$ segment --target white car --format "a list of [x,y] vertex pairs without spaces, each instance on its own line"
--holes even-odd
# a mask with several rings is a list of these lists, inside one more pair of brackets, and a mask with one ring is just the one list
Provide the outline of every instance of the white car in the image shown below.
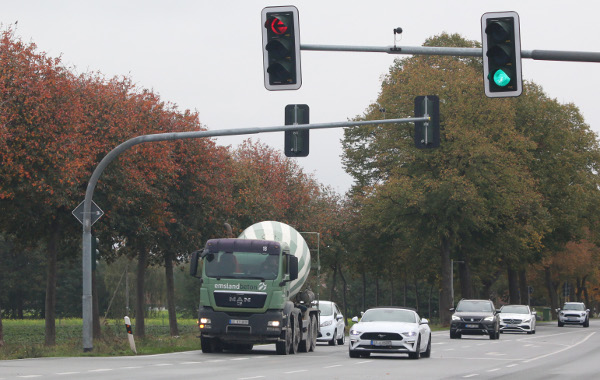
[[558,327],[562,327],[566,324],[579,324],[585,327],[589,327],[589,314],[590,310],[586,308],[584,303],[580,302],[565,302],[562,309],[557,309],[558,317]]
[[345,322],[344,317],[336,303],[329,301],[320,300],[312,302],[320,311],[320,317],[319,315],[320,322],[319,331],[317,339],[318,342],[327,342],[331,345],[337,345],[335,344],[343,345],[345,342]]
[[525,332],[528,334],[535,334],[536,328],[536,313],[530,309],[528,305],[503,305],[499,311],[500,325],[500,333],[507,331]]
[[367,357],[372,353],[390,354],[407,353],[411,359],[419,359],[419,357],[430,357],[431,351],[431,332],[427,319],[421,319],[414,309],[403,307],[379,307],[366,310],[359,322],[357,316],[352,319],[355,323],[350,330],[349,356],[352,358]]

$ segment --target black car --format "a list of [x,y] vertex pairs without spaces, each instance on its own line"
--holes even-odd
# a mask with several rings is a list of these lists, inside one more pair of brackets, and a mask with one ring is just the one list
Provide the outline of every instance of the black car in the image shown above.
[[461,338],[462,335],[489,335],[490,339],[500,339],[499,327],[500,319],[492,301],[487,300],[464,299],[458,302],[457,308],[449,309],[454,312],[451,319],[450,332],[450,338],[453,339]]

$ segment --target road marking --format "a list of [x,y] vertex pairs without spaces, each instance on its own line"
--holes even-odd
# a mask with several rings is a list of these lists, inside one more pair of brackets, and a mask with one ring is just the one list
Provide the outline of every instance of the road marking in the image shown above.
[[19,376],[17,377],[24,378],[31,378],[40,377],[43,375],[21,375],[23,376]]
[[305,372],[309,371],[305,369],[304,369],[302,370],[298,370],[286,372],[283,373],[285,374],[291,374]]
[[222,362],[226,360],[223,359],[215,359],[207,361],[213,363],[219,362]]
[[247,360],[250,358],[246,357],[241,357],[243,358],[236,358],[230,359],[233,361]]
[[103,372],[112,371],[112,369],[104,368],[105,369],[99,369],[89,370],[86,372]]
[[368,361],[364,361],[353,363],[356,364],[360,364],[369,363],[373,361],[371,360],[366,360]]
[[487,372],[494,372],[500,370],[500,368],[497,368],[493,369],[487,370]]
[[56,375],[65,375],[78,374],[81,372],[63,372],[59,373],[56,373]]
[[140,366],[130,366],[126,367],[122,367],[121,369],[139,369],[143,367]]
[[171,366],[174,364],[166,363],[156,363],[158,364],[153,364],[153,366]]
[[200,364],[203,362],[195,361],[191,361],[187,362],[181,362],[180,364],[184,365],[189,364]]
[[508,368],[514,367],[519,365],[517,364],[511,364],[506,366]]
[[499,356],[503,356],[507,355],[505,353],[495,352],[489,352],[485,354],[488,355]]
[[556,354],[560,353],[564,351],[568,350],[581,344],[588,340],[589,338],[595,334],[595,332],[593,332],[589,334],[589,335],[579,342],[572,345],[566,347],[557,351],[529,359],[522,362],[527,363],[540,359]]
[[462,377],[464,378],[468,378],[480,375],[478,374],[469,374],[471,375],[466,375]]
[[334,365],[323,367],[324,368],[331,368],[340,367],[343,365],[337,364],[339,365]]
[[260,375],[258,376],[248,377],[238,378],[238,380],[249,380],[254,379],[265,378],[265,376]]

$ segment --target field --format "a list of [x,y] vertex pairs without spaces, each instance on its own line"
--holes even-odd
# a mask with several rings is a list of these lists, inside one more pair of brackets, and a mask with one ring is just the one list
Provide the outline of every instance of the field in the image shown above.
[[[52,347],[45,347],[44,342],[44,320],[25,319],[21,320],[11,320],[3,319],[4,346],[0,348],[0,360],[39,357],[81,356],[111,356],[134,355],[129,346],[126,330],[123,320],[107,320],[102,325],[102,337],[94,340],[92,353],[83,353],[82,334],[82,319],[64,319],[56,320],[56,345]],[[166,318],[146,318],[145,323],[147,336],[143,339],[136,337],[135,341],[138,354],[152,354],[200,349],[200,341],[197,337],[199,334],[195,319],[178,319],[179,337],[170,337],[168,321]],[[135,336],[135,321],[132,319],[132,329]]]

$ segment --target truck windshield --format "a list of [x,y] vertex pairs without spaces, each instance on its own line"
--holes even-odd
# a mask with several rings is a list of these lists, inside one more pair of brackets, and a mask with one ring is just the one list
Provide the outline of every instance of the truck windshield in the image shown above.
[[279,269],[280,255],[251,252],[221,252],[215,253],[211,253],[206,256],[204,265],[206,276],[216,278],[239,278],[273,280],[277,278],[279,274]]

